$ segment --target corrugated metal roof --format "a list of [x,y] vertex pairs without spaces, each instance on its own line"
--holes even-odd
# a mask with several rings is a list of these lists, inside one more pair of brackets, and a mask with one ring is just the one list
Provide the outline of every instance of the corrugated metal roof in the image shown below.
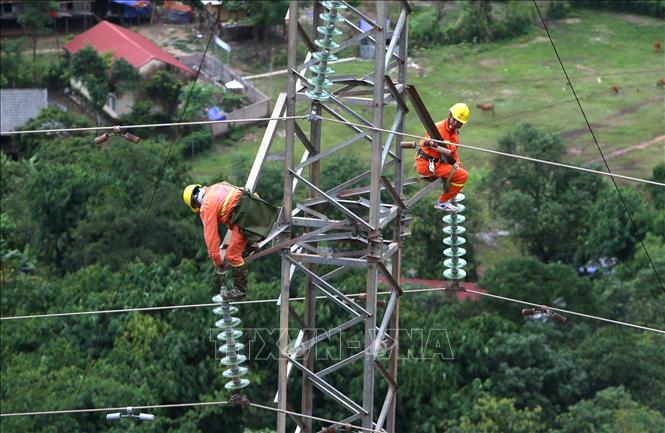
[[194,73],[191,69],[156,45],[144,36],[104,20],[80,35],[62,47],[72,54],[88,45],[94,47],[100,54],[104,52],[114,52],[114,58],[122,58],[135,67],[139,68],[154,59],[176,67],[189,73]]
[[13,131],[24,124],[29,120],[37,116],[40,111],[48,105],[48,93],[47,89],[0,89],[0,130],[3,132]]

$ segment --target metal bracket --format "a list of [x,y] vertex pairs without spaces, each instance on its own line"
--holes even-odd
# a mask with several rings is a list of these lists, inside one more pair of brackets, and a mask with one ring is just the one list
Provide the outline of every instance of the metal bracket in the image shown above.
[[230,397],[229,398],[227,402],[230,406],[236,407],[245,408],[249,406],[251,402],[245,394],[237,393],[235,394],[234,394]]
[[411,236],[412,232],[412,216],[403,214],[400,220],[400,239],[404,239]]
[[312,112],[305,116],[304,115],[304,119],[309,121],[312,122],[318,122],[323,120],[323,118],[319,115],[314,112]]

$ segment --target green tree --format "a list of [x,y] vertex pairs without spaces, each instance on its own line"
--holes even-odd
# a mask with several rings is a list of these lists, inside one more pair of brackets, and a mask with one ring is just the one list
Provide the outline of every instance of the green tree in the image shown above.
[[[648,185],[648,192],[654,204],[657,209],[665,209],[665,188],[660,186],[652,185]],[[665,163],[662,163],[654,167],[652,174],[651,180],[658,182],[665,183]]]
[[[20,129],[25,130],[72,128],[87,127],[91,126],[90,122],[84,117],[70,111],[65,111],[54,105],[49,105],[40,111],[38,115],[24,124]],[[40,134],[22,134],[15,137],[15,146],[21,157],[26,158],[32,157],[39,149],[42,144],[56,141],[67,136],[64,134],[50,133],[46,135]]]
[[0,55],[2,59],[2,67],[0,70],[0,87],[5,88],[10,88],[19,87],[28,80],[25,75],[28,66],[22,54],[26,39],[23,37],[15,40],[3,42],[0,48]]
[[[532,257],[519,257],[521,258],[506,259],[499,262],[483,276],[479,283],[481,287],[487,288],[489,292],[500,295],[553,306],[555,301],[582,311],[587,311],[595,304],[591,291],[591,284],[589,280],[581,277],[570,267],[559,264],[545,264]],[[523,320],[518,308],[508,316],[519,322]],[[503,305],[498,305],[495,301],[487,300],[488,305],[499,310]]]
[[540,420],[540,408],[528,409],[518,409],[513,399],[498,398],[488,394],[478,399],[472,408],[467,414],[446,423],[446,433],[536,433],[544,431],[544,426]]
[[572,406],[557,418],[557,423],[560,427],[551,433],[612,433],[616,432],[631,433],[655,433],[662,432],[665,427],[665,417],[657,411],[648,408],[634,401],[630,393],[624,387],[610,387],[598,392],[593,399],[583,400]]
[[632,256],[635,244],[644,239],[645,234],[649,227],[649,222],[653,220],[654,215],[647,211],[647,204],[635,190],[627,188],[622,188],[622,196],[633,217],[634,225],[632,223],[627,212],[621,203],[614,189],[606,189],[598,196],[596,201],[588,209],[583,224],[588,227],[587,231],[580,240],[580,244],[577,250],[577,262],[582,264],[590,260],[595,261],[602,259],[615,258],[622,262]]
[[[579,204],[595,202],[598,195],[606,186],[597,176],[591,176],[543,164],[514,160],[507,161],[504,157],[493,161],[489,178],[491,183],[485,186],[492,204],[510,225],[514,236],[525,251],[544,261],[558,261],[571,264],[575,255],[574,245],[586,235],[582,222],[586,214],[586,207]],[[498,147],[500,151],[553,161],[560,161],[565,153],[565,148],[561,139],[557,136],[543,132],[530,125],[526,124],[519,126],[499,140]]]
[[72,56],[71,67],[72,76],[81,82],[87,91],[89,95],[90,102],[97,115],[97,124],[100,124],[100,113],[108,98],[109,86],[107,74],[107,67],[106,63],[93,47],[88,46],[79,50]]
[[[38,35],[44,34],[47,26],[51,23],[52,19],[49,13],[59,10],[59,5],[57,1],[51,0],[45,0],[45,1],[23,2],[23,12],[17,16],[18,23],[26,27],[31,31],[33,52],[33,66],[36,62],[36,40]],[[33,79],[35,72],[33,67],[33,69]]]
[[109,80],[109,84],[112,90],[113,88],[119,94],[129,90],[135,91],[139,89],[141,84],[140,77],[138,70],[135,68],[124,59],[120,58],[113,62],[111,68]]
[[587,392],[588,386],[587,374],[579,365],[574,352],[565,348],[558,348],[550,342],[541,324],[533,324],[541,326],[524,326],[520,333],[507,334],[505,333],[494,336],[489,343],[491,363],[495,368],[485,385],[495,394],[504,397],[514,398],[519,407],[541,407],[545,418],[550,420],[564,407],[574,403]]
[[661,397],[665,392],[665,371],[662,367],[665,363],[665,341],[662,336],[651,333],[640,334],[615,327],[604,327],[599,329],[582,342],[576,352],[579,359],[578,363],[589,375],[590,383],[594,390],[601,390],[607,387],[624,386],[638,402],[658,411],[665,411],[665,403]]
[[173,119],[178,105],[178,99],[181,87],[183,85],[181,81],[177,79],[174,75],[164,70],[159,70],[150,77],[146,84],[146,94],[160,105],[168,119]]

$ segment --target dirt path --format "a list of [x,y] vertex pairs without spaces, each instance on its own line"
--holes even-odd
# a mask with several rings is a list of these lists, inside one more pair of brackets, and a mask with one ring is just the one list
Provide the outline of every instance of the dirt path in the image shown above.
[[[651,140],[636,144],[630,146],[630,147],[613,151],[605,155],[605,159],[608,160],[614,158],[619,157],[625,154],[634,150],[638,150],[643,149],[652,145],[665,141],[665,134],[663,134],[658,136]],[[598,158],[588,161],[588,163],[594,163],[601,162],[603,158]]]
[[[652,104],[658,102],[662,103],[665,96],[663,95],[655,95],[644,100],[637,104],[625,108],[618,113],[610,116],[597,123],[591,123],[591,126],[594,130],[603,128],[608,126],[606,122],[618,119],[619,118],[624,115],[633,113],[643,106]],[[581,135],[589,133],[589,130],[587,126],[584,127],[564,132],[559,135],[565,139],[569,139],[577,137]]]

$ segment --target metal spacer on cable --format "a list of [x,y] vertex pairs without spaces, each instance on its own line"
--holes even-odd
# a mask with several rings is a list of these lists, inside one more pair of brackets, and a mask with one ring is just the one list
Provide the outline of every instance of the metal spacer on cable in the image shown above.
[[302,118],[311,122],[318,122],[323,120],[323,117],[319,115],[314,112],[312,112]]
[[534,319],[538,319],[542,318],[554,320],[557,324],[562,325],[567,322],[567,318],[559,313],[554,311],[546,305],[543,305],[538,308],[526,308],[522,309],[522,315],[525,319],[529,318]]
[[245,408],[249,406],[251,402],[250,401],[246,395],[241,393],[235,393],[228,399],[227,403],[231,406]]

